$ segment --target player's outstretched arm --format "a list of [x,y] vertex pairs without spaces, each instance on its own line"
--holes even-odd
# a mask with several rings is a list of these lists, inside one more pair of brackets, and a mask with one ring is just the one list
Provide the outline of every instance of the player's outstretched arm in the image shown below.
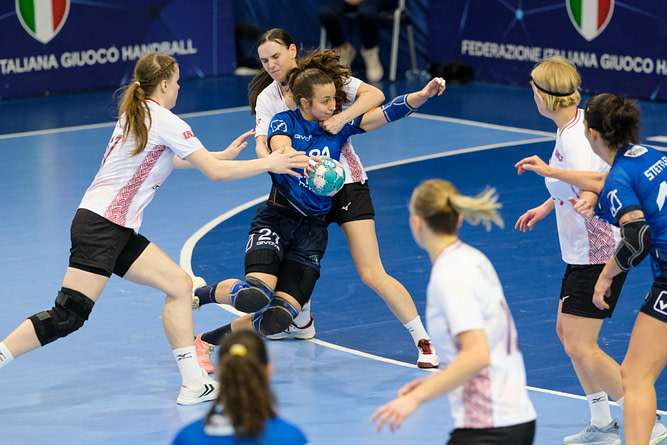
[[360,126],[364,131],[370,131],[409,115],[431,98],[436,95],[440,95],[446,90],[446,84],[444,79],[438,77],[433,79],[420,91],[396,97],[391,101],[364,114]]
[[525,158],[516,163],[517,173],[520,175],[527,171],[532,171],[541,176],[554,178],[572,185],[582,190],[587,190],[599,194],[604,184],[607,173],[584,171],[564,170],[551,167],[537,156],[533,155]]
[[[227,160],[235,159],[244,148],[248,145],[247,138],[255,134],[255,130],[251,130],[244,133],[237,138],[224,150],[216,152],[210,152],[213,157],[220,160],[228,159]],[[174,155],[174,162],[173,169],[184,169],[195,168],[195,166],[186,159],[182,159],[176,155]]]

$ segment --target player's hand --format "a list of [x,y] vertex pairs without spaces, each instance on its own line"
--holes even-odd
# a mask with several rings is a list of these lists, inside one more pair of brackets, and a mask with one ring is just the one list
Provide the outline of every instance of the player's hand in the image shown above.
[[515,164],[515,168],[517,168],[517,173],[520,175],[527,171],[532,171],[541,176],[547,177],[551,169],[542,159],[535,155],[528,157],[521,160]]
[[320,125],[328,134],[334,135],[338,133],[345,125],[347,123],[340,113],[338,113],[321,122],[320,121]]
[[399,429],[404,419],[416,411],[419,406],[414,397],[407,395],[398,398],[384,405],[374,412],[370,420],[371,423],[378,421],[376,432],[380,432],[386,422],[392,432]]
[[436,95],[440,96],[445,91],[446,87],[446,81],[440,77],[436,77],[431,80],[422,90],[418,92],[418,95],[427,99],[432,97]]
[[601,273],[596,283],[593,296],[593,304],[601,310],[607,309],[610,307],[605,300],[605,297],[611,296],[611,289],[612,279],[608,278]]
[[524,233],[528,230],[532,231],[535,223],[544,218],[546,214],[542,212],[541,207],[537,207],[529,210],[524,213],[517,221],[515,225],[515,229],[518,229]]
[[572,204],[575,211],[585,218],[588,219],[592,218],[595,214],[594,209],[590,202],[584,199],[578,199],[571,197],[567,199]]
[[302,175],[298,170],[305,170],[309,168],[309,164],[310,158],[303,152],[292,150],[294,149],[289,150],[284,147],[271,153],[268,157],[264,158],[268,160],[270,164],[269,171],[278,174],[289,174],[298,177]]
[[255,135],[255,131],[254,129],[244,133],[237,138],[224,150],[219,153],[218,159],[225,160],[231,160],[235,159],[240,153],[249,143],[245,140],[248,138]]

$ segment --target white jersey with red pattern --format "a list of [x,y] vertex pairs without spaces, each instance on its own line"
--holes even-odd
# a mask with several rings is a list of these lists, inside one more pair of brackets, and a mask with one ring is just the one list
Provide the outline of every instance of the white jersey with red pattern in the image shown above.
[[[579,189],[567,183],[551,178],[545,178],[545,184],[554,201],[562,258],[565,263],[575,265],[604,264],[610,259],[620,238],[619,229],[595,217],[586,219],[574,210],[573,205],[568,201],[569,197],[579,198],[580,193]],[[558,131],[554,150],[549,165],[555,168],[567,170],[606,172],[610,167],[593,152],[585,136],[584,117],[584,110],[578,109],[574,118]]]
[[490,352],[490,365],[482,370],[475,376],[449,393],[451,412],[455,421],[455,428],[493,428],[517,425],[534,420],[537,416],[526,389],[526,376],[523,357],[518,345],[517,332],[499,280],[493,266],[482,252],[458,240],[440,253],[433,265],[427,290],[427,304],[426,308],[427,328],[433,343],[442,361],[441,368],[455,359],[461,347],[457,335],[470,330],[482,330],[486,337]]
[[174,153],[183,159],[204,146],[194,135],[189,125],[170,111],[151,100],[146,100],[152,119],[152,124],[148,134],[148,142],[143,152],[135,156],[129,155],[136,147],[133,135],[129,135],[122,146],[124,116],[118,121],[107,148],[99,170],[80,203],[79,208],[87,209],[103,217],[116,224],[138,231],[142,221],[143,210],[153,198],[156,191],[172,171]]
[[[258,95],[256,105],[256,119],[255,136],[267,136],[269,125],[274,115],[281,112],[290,110],[285,101],[279,82],[275,81],[268,86]],[[348,139],[344,147],[342,148],[340,162],[346,173],[346,183],[363,182],[367,181],[367,175],[359,158],[354,149],[350,140]],[[348,104],[354,102],[359,88],[362,82],[359,78],[351,77],[344,87],[348,100]]]

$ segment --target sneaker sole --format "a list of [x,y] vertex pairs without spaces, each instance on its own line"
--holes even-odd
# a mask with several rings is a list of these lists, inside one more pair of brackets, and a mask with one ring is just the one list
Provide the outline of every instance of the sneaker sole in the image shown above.
[[273,335],[265,337],[270,340],[296,339],[297,340],[306,340],[314,338],[315,334],[314,330],[312,333],[304,334],[286,334],[280,333]]

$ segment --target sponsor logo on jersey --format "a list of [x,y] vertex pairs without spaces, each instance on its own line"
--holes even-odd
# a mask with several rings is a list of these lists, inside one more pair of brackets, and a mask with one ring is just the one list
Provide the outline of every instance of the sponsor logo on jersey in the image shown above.
[[621,209],[622,205],[620,200],[617,195],[618,195],[618,191],[619,190],[615,189],[607,193],[607,198],[610,204],[610,209],[611,215],[615,218],[619,210]]
[[592,41],[602,33],[610,21],[613,14],[614,6],[614,0],[566,0],[567,11],[571,21],[576,30],[588,41]]
[[282,131],[282,132],[286,132],[287,130],[287,126],[285,122],[281,120],[273,120],[270,125],[272,133],[273,132]]
[[648,152],[648,148],[638,145],[633,145],[633,146],[625,151],[624,156],[626,157],[635,158],[640,156]]
[[554,151],[554,155],[558,160],[558,161],[562,162],[564,158],[563,157],[557,149]]
[[194,137],[194,135],[192,131],[187,131],[183,132],[183,135],[186,140],[190,138]]
[[16,13],[22,26],[30,36],[44,44],[46,44],[54,38],[62,28],[67,19],[70,5],[70,0],[16,0],[15,5]]
[[306,135],[296,134],[294,135],[294,139],[301,139],[307,142],[311,140],[312,139],[312,135],[304,136]]

